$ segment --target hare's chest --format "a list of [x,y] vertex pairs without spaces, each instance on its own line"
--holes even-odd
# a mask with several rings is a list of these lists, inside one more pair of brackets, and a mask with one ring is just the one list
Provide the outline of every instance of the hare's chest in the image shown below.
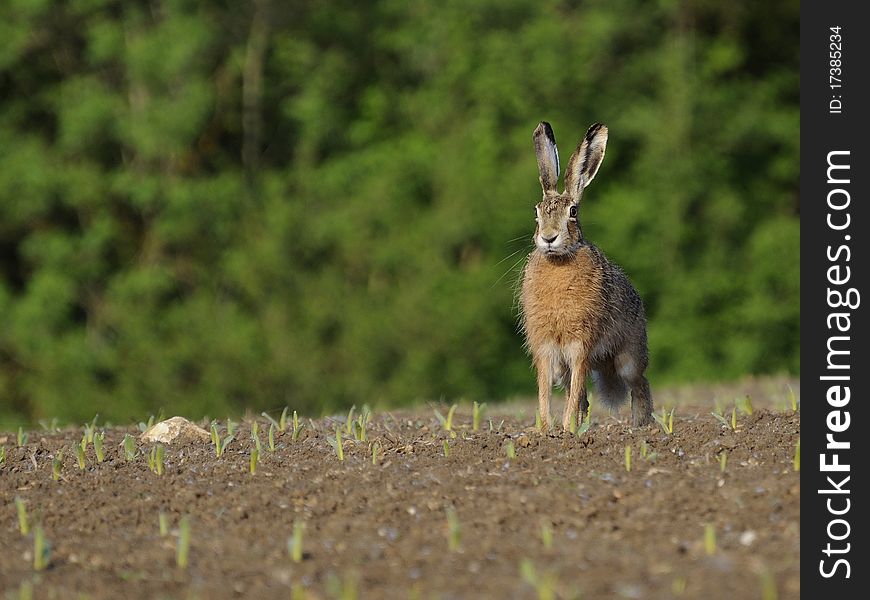
[[601,276],[587,257],[581,254],[569,262],[557,262],[534,256],[530,260],[523,280],[522,300],[525,330],[530,345],[547,344],[565,345],[575,342],[591,342],[601,305]]

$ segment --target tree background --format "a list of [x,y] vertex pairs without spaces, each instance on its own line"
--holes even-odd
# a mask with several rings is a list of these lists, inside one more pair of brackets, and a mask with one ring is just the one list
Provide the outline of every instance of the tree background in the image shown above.
[[534,226],[531,207],[541,197],[530,134],[541,119],[552,122],[565,159],[592,121],[607,122],[611,133],[606,160],[581,209],[585,234],[626,270],[648,305],[652,385],[678,381],[725,380],[748,374],[799,373],[799,5],[798,1],[631,0],[287,0],[222,1],[168,0],[6,0],[0,8],[0,418],[11,422],[50,417],[81,420],[94,414],[124,422],[165,406],[172,414],[214,415],[284,406],[315,413],[358,403],[397,405],[439,398],[495,400],[534,392],[534,379],[516,327],[515,286]]

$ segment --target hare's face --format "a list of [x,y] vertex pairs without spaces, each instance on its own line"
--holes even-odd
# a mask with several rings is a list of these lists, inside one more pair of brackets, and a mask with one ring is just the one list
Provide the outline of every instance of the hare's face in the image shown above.
[[544,199],[534,207],[537,224],[534,240],[539,251],[550,256],[561,256],[575,252],[583,240],[578,220],[578,210],[583,191],[596,175],[604,156],[608,135],[607,126],[597,123],[590,127],[570,158],[565,177],[565,191],[560,194],[557,189],[560,168],[558,151],[552,129],[548,123],[542,121],[534,132],[534,142]]
[[534,237],[535,244],[539,251],[549,256],[559,256],[568,254],[575,251],[582,238],[578,220],[578,203],[574,202],[568,195],[545,194],[543,199],[535,208],[535,212],[537,225]]

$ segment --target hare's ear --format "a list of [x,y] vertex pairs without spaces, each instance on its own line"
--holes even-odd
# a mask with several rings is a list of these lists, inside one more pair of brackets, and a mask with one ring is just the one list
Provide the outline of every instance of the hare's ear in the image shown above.
[[579,199],[583,189],[593,180],[603,160],[608,137],[608,128],[599,122],[591,126],[570,159],[566,173],[566,191],[575,201]]
[[560,171],[559,156],[553,131],[549,123],[545,122],[541,122],[535,130],[533,136],[540,176],[540,181],[544,192],[555,191]]

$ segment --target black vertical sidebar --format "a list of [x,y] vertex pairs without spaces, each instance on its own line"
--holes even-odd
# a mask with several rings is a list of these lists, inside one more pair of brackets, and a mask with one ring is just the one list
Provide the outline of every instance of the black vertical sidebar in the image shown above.
[[870,58],[870,24],[859,16],[864,3],[841,0],[804,0],[801,5],[800,47],[801,141],[801,420],[801,590],[804,597],[842,599],[867,597],[870,568],[864,559],[870,546],[870,534],[867,530],[868,493],[870,486],[867,454],[870,449],[870,412],[867,395],[870,376],[865,302],[870,302],[865,280],[870,264],[866,240],[870,230],[866,207],[870,166],[868,162],[868,130],[866,114],[870,109],[866,80]]

